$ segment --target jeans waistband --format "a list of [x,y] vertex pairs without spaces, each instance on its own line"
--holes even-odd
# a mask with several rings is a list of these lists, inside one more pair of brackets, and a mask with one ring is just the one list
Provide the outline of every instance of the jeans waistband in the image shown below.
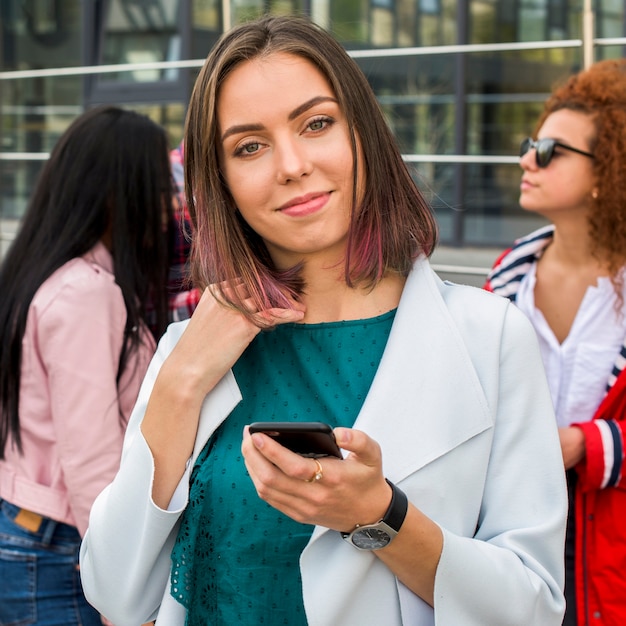
[[69,535],[78,534],[78,530],[74,527],[17,506],[3,499],[0,499],[0,507],[3,513],[19,527],[39,537],[41,542],[45,545],[49,545],[52,541],[54,534],[60,532],[65,535]]

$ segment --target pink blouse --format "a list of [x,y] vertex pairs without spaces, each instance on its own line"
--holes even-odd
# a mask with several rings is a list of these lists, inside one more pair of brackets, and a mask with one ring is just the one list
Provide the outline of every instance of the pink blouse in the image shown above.
[[77,527],[82,536],[87,528],[89,511],[96,496],[114,477],[118,469],[125,426],[121,423],[120,410],[126,420],[135,402],[144,374],[156,347],[152,336],[146,331],[139,351],[130,359],[118,387],[116,378],[125,329],[126,310],[121,291],[114,278],[112,257],[103,244],[97,244],[86,256],[69,261],[41,285],[30,305],[23,343],[19,416],[23,448],[23,456],[9,441],[5,451],[5,460],[0,462],[0,497],[20,507]]

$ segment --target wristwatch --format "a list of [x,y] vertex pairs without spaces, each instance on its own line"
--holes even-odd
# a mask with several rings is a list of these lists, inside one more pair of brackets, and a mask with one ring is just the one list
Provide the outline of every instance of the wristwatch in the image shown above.
[[386,478],[386,481],[392,489],[392,498],[389,506],[382,519],[378,523],[366,525],[358,526],[353,531],[341,533],[342,538],[349,542],[358,549],[367,551],[376,550],[386,547],[398,533],[403,523],[407,513],[408,507],[408,500],[405,494]]

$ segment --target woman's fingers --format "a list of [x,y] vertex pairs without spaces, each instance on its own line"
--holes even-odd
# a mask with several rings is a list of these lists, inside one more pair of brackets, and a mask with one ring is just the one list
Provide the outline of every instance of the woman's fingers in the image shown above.
[[304,523],[316,524],[339,530],[352,529],[356,523],[368,523],[378,521],[375,517],[383,513],[388,503],[389,488],[382,474],[379,445],[364,433],[350,429],[339,429],[341,440],[348,444],[351,454],[344,460],[328,457],[314,459],[300,456],[286,449],[271,438],[257,432],[251,436],[245,429],[242,445],[242,451],[248,471],[258,493],[263,500],[297,521]]
[[252,315],[252,320],[260,329],[268,328],[280,324],[301,321],[304,316],[305,306],[300,302],[290,297],[289,299],[291,306],[287,308],[278,308],[260,309],[257,302],[249,293],[242,279],[235,279],[208,286],[205,290],[205,294],[212,295],[217,302],[223,303],[226,297],[240,303],[245,310]]

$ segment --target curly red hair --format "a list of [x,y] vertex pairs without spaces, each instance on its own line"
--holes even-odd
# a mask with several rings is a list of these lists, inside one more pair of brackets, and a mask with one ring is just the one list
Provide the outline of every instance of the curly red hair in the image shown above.
[[563,109],[573,110],[589,115],[594,124],[596,134],[589,149],[594,155],[594,170],[597,192],[595,203],[596,210],[590,213],[589,230],[592,241],[592,251],[596,257],[607,263],[618,295],[622,293],[623,279],[620,271],[626,264],[626,59],[612,59],[598,62],[572,76],[555,89],[545,104],[543,112],[535,130],[540,128],[550,114]]

